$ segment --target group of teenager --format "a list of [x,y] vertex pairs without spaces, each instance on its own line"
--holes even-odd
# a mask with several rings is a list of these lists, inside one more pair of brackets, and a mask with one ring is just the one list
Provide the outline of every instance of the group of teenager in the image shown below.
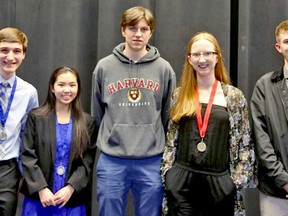
[[[209,32],[199,32],[193,35],[187,46],[181,78],[177,87],[175,74],[170,64],[161,57],[157,48],[148,44],[154,30],[154,17],[149,9],[137,6],[122,12],[121,32],[125,41],[114,48],[112,54],[100,60],[97,64],[92,76],[91,115],[83,110],[80,99],[81,85],[79,73],[71,67],[63,66],[54,70],[49,80],[46,101],[38,107],[38,90],[15,74],[25,57],[28,41],[25,34],[16,28],[7,27],[0,30],[0,216],[15,216],[19,191],[24,194],[22,216],[63,215],[81,216],[91,214],[87,207],[94,197],[92,193],[92,173],[95,168],[97,179],[96,194],[99,207],[98,216],[125,216],[129,190],[133,193],[134,215],[140,216],[181,215],[185,216],[234,215],[246,215],[241,190],[258,186],[260,193],[260,211],[262,216],[287,215],[288,209],[288,29],[288,20],[281,22],[276,29],[276,50],[284,56],[284,66],[278,70],[266,74],[258,80],[253,92],[251,101],[252,131],[250,128],[248,104],[241,90],[232,86],[217,39]],[[94,166],[97,148],[100,156]]]

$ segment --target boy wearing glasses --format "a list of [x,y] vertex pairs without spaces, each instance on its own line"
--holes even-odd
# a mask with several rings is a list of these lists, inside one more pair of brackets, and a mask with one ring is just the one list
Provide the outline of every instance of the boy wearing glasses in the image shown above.
[[124,215],[129,189],[132,190],[134,202],[135,216],[161,216],[161,205],[163,194],[160,175],[160,164],[165,142],[165,135],[169,113],[170,97],[176,85],[175,73],[169,63],[160,57],[159,51],[148,43],[154,31],[154,18],[150,10],[142,7],[134,7],[125,11],[122,15],[121,29],[125,42],[115,47],[112,54],[99,61],[93,73],[92,86],[92,115],[96,120],[99,130],[97,145],[101,152],[97,166],[97,198],[99,202],[99,216]]
[[259,183],[258,188],[260,192],[260,211],[262,216],[279,215],[287,215],[288,209],[288,153],[287,149],[288,143],[288,94],[287,96],[288,88],[288,20],[285,20],[278,25],[275,32],[276,42],[275,47],[278,52],[282,54],[284,61],[284,66],[277,70],[263,75],[257,82],[254,89],[251,100],[251,108],[255,137],[257,158],[259,163],[258,176]]

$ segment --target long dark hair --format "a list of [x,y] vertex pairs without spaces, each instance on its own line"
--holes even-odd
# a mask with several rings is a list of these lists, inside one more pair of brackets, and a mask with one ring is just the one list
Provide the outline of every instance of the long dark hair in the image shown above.
[[72,151],[72,155],[74,159],[83,158],[83,155],[90,141],[89,136],[86,120],[83,109],[81,103],[80,97],[81,89],[81,85],[79,73],[75,69],[68,67],[64,66],[56,69],[51,75],[49,82],[46,101],[37,109],[35,111],[35,115],[42,116],[50,115],[54,115],[55,111],[56,98],[54,93],[51,90],[55,83],[59,75],[66,73],[72,73],[76,77],[78,85],[78,90],[77,94],[75,98],[71,103],[71,113],[73,120],[73,132]]

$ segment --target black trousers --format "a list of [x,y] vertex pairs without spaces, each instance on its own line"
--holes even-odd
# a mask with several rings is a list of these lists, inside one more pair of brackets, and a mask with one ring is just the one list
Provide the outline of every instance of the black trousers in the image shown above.
[[222,176],[216,176],[193,172],[182,168],[176,164],[167,172],[166,179],[166,186],[165,193],[167,197],[167,203],[169,211],[169,216],[209,216],[213,215],[230,216],[234,216],[234,198],[236,194],[236,188],[228,173]]
[[20,178],[21,177],[16,159],[10,159],[12,160],[4,161],[0,161],[0,216],[15,216],[17,208],[18,195],[17,197],[17,195]]

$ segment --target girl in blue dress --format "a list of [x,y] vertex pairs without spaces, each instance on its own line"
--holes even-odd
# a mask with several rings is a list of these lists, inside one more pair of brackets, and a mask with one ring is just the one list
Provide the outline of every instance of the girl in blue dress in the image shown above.
[[71,68],[67,67],[62,67],[55,70],[52,74],[49,83],[47,98],[45,102],[42,106],[31,111],[28,116],[25,130],[22,157],[24,180],[23,186],[21,190],[25,197],[23,203],[22,216],[50,216],[57,215],[82,216],[87,214],[87,205],[90,201],[91,195],[90,181],[96,150],[95,144],[97,133],[94,122],[89,114],[84,112],[81,105],[80,98],[81,86],[78,72]]

